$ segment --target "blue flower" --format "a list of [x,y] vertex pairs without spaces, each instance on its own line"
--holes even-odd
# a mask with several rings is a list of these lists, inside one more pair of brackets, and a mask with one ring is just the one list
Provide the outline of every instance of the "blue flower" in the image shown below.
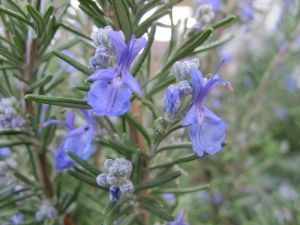
[[4,222],[4,223],[1,224],[4,225],[17,225],[22,223],[24,219],[24,214],[20,213],[21,214],[16,214],[12,216],[9,220]]
[[254,17],[254,13],[253,6],[251,2],[247,2],[243,4],[242,7],[241,14],[242,18],[246,21],[249,21],[253,19]]
[[225,136],[226,126],[225,122],[206,107],[204,105],[204,101],[207,96],[212,89],[218,84],[222,84],[226,86],[231,90],[232,90],[231,86],[229,82],[221,78],[216,74],[218,70],[222,64],[220,65],[214,74],[208,79],[204,78],[201,73],[201,72],[194,68],[191,69],[190,74],[190,80],[193,90],[192,99],[192,103],[190,108],[188,112],[183,121],[183,126],[191,126],[189,134],[189,138],[192,140],[193,151],[197,153],[198,156],[202,156],[206,152],[209,154],[213,154],[221,150],[222,148],[221,144],[224,140]]
[[297,82],[293,76],[289,75],[288,75],[284,77],[284,84],[289,92],[291,93],[295,93],[297,90],[298,89]]
[[141,95],[141,90],[139,85],[135,78],[128,72],[128,69],[135,58],[140,51],[146,44],[146,38],[140,38],[136,39],[133,35],[126,45],[122,36],[119,32],[113,31],[109,31],[109,38],[115,48],[116,54],[116,64],[114,67],[106,69],[97,69],[88,79],[94,81],[88,93],[88,103],[96,114],[100,116],[108,115],[109,116],[116,116],[121,115],[128,111],[131,107],[130,98],[133,91],[134,91]]
[[195,0],[195,2],[197,6],[207,4],[207,5],[211,5],[211,7],[212,7],[214,11],[219,11],[220,9],[221,4],[220,0]]
[[183,221],[184,214],[183,212],[179,212],[175,221],[168,223],[168,225],[188,225],[190,224]]
[[93,144],[93,140],[95,133],[96,126],[93,120],[91,115],[91,111],[85,110],[81,110],[86,120],[86,124],[79,127],[75,129],[75,114],[71,112],[67,112],[66,121],[54,120],[50,120],[42,124],[45,126],[52,124],[57,124],[64,125],[68,130],[68,132],[64,139],[59,146],[55,153],[55,165],[57,170],[62,170],[70,168],[74,163],[72,159],[68,156],[67,152],[70,151],[74,152],[76,155],[85,160],[89,158],[91,154],[95,152],[96,148]]
[[164,100],[164,112],[165,112],[171,117],[175,115],[178,112],[180,103],[179,95],[179,91],[176,85],[170,85],[166,90],[166,96]]
[[0,158],[6,158],[10,156],[11,154],[11,152],[9,148],[7,147],[2,147],[4,148],[0,148]]

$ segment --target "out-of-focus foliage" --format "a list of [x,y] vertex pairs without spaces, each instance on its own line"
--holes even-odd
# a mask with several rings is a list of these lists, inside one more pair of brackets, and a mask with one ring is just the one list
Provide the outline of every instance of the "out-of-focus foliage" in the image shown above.
[[[153,0],[146,1],[132,0],[25,1],[0,0],[0,87],[1,99],[14,96],[8,103],[2,104],[1,113],[8,111],[11,118],[6,118],[10,125],[0,130],[0,224],[122,224],[165,224],[175,219],[178,212],[183,210],[185,219],[190,225],[205,224],[241,224],[245,225],[268,224],[300,224],[300,175],[298,167],[300,160],[300,117],[300,64],[300,0],[213,1],[205,0],[186,1],[174,0],[165,1]],[[49,119],[65,120],[66,107],[76,113],[76,125],[85,125],[84,117],[78,109],[90,109],[85,97],[91,83],[86,79],[93,71],[88,65],[88,59],[96,52],[92,38],[96,29],[108,25],[117,30],[122,29],[127,42],[131,35],[147,37],[148,43],[129,69],[142,87],[143,96],[132,95],[133,110],[119,117],[94,117],[97,126],[94,143],[97,147],[93,156],[87,161],[74,154],[68,153],[75,163],[75,167],[63,172],[55,171],[54,153],[68,131],[59,125],[40,126]],[[192,151],[187,129],[183,129],[178,118],[169,119],[163,112],[163,98],[165,88],[176,81],[170,68],[176,61],[193,57],[200,59],[200,69],[205,76],[210,76],[221,60],[227,60],[219,73],[230,82],[235,92],[227,94],[223,88],[216,89],[206,101],[207,106],[226,121],[228,127],[224,150],[215,155],[208,155],[198,158]],[[109,201],[108,187],[100,187],[95,179],[99,174],[110,173],[102,166],[106,158],[116,158],[123,157],[132,162],[133,170],[130,178],[134,186],[134,193],[117,202]],[[177,20],[175,10],[190,6],[192,18]],[[155,37],[166,30],[171,33],[169,42],[159,42]],[[200,13],[196,9],[204,4],[213,4],[213,12],[205,13],[206,8]]]

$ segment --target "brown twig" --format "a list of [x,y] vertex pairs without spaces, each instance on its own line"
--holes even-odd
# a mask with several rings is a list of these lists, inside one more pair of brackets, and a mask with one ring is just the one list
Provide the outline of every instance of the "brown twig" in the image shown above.
[[[142,152],[147,153],[147,151],[145,143],[143,136],[138,130],[132,123],[129,123],[129,125],[131,137],[135,144],[140,148]],[[141,181],[144,183],[148,181],[149,181],[149,176],[148,161],[146,157],[141,156],[140,161],[141,159],[141,170],[142,168],[141,175]],[[131,108],[133,116],[137,118],[140,122],[141,121],[143,120],[140,103],[136,100],[135,99],[132,103],[132,108]],[[145,225],[148,224],[148,220],[149,216],[147,212],[143,209],[140,213],[140,218],[143,222]],[[142,192],[141,193],[142,196],[146,196],[148,195],[148,191],[146,190]]]

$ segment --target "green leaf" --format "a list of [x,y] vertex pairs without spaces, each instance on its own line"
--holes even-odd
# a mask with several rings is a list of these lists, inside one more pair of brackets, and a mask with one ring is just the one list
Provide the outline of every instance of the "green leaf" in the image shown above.
[[62,208],[62,212],[65,212],[69,207],[72,203],[73,202],[76,200],[79,194],[82,187],[82,186],[81,182],[74,191],[72,195],[69,200],[65,202],[64,206]]
[[79,4],[79,8],[87,14],[87,15],[91,17],[94,22],[95,22],[98,27],[101,27],[107,25],[107,21],[105,20],[103,12],[101,10],[94,1],[90,0],[79,0],[80,6]]
[[12,147],[18,145],[30,145],[33,143],[26,141],[13,141],[11,142],[0,142],[0,148],[7,147]]
[[70,170],[68,170],[67,173],[72,176],[78,180],[90,185],[96,187],[103,189],[105,189],[101,187],[97,184],[96,179],[96,178],[91,177],[74,171]]
[[165,175],[162,176],[152,180],[146,183],[140,184],[135,187],[135,192],[139,192],[139,191],[151,188],[156,187],[169,182],[181,176],[181,172],[180,171],[176,171],[169,174]]
[[38,81],[37,81],[30,85],[29,92],[31,92],[35,89],[43,86],[51,81],[53,77],[52,75],[48,75],[46,76],[45,76],[41,79]]
[[199,155],[198,157],[197,155],[193,153],[191,154],[190,154],[186,156],[180,157],[180,158],[170,162],[155,166],[150,168],[152,171],[152,169],[156,169],[170,167],[174,165],[191,161],[198,159],[199,159]]
[[23,14],[21,15],[25,18],[27,18],[27,16],[23,11],[18,5],[19,4],[17,4],[12,0],[5,0],[5,3],[9,5],[10,7],[11,8],[15,11],[20,14]]
[[21,181],[31,186],[35,186],[35,182],[34,182],[27,177],[29,176],[24,175],[15,169],[11,167],[8,168],[11,170],[13,175]]
[[11,135],[15,136],[16,135],[25,135],[29,136],[33,135],[31,134],[30,133],[23,130],[10,130],[6,129],[8,130],[1,130],[0,132],[0,136],[3,135],[9,135],[7,136]]
[[[130,206],[131,208],[130,204],[128,204],[129,199],[130,201],[130,197],[125,197],[114,204],[112,208],[108,212],[105,216],[104,220],[103,225],[109,225],[113,224],[113,223],[117,216],[118,216],[123,213],[119,212],[122,210],[123,211],[127,210]],[[125,208],[124,206],[125,204]]]
[[133,93],[134,97],[136,98],[152,112],[152,113],[155,120],[158,116],[159,118],[159,113],[157,111],[157,107],[153,104],[155,103],[153,103],[142,96],[141,96],[137,94]]
[[219,21],[212,25],[213,30],[214,29],[217,29],[221,27],[223,27],[227,25],[236,19],[236,16],[232,15],[224,19]]
[[157,24],[155,22],[151,27],[151,29],[148,38],[147,44],[142,52],[138,58],[138,59],[134,65],[132,71],[132,75],[135,76],[136,76],[137,72],[139,71],[147,56],[150,51],[152,44],[154,40],[154,37],[156,32],[156,28]]
[[132,224],[132,223],[135,219],[137,216],[137,212],[134,212],[130,214],[125,216],[123,220],[122,219],[120,225],[128,225]]
[[129,112],[127,112],[124,116],[139,130],[146,140],[149,146],[150,144],[151,146],[151,140],[150,136],[145,128],[142,123]]
[[81,64],[74,59],[56,50],[54,50],[53,53],[55,55],[59,58],[65,61],[74,67],[78,70],[87,75],[91,75],[93,72],[94,71],[89,68]]
[[44,35],[44,37],[42,41],[42,46],[39,51],[39,55],[41,56],[48,47],[53,39],[54,36],[59,26],[56,21],[56,18],[54,16],[50,16],[50,21],[48,25],[47,23],[47,27],[45,33],[47,33],[47,35]]
[[233,37],[234,36],[229,36],[229,37],[219,40],[212,42],[202,46],[201,47],[196,49],[191,55],[195,55],[202,52],[208,51],[208,50],[216,48],[231,40]]
[[16,66],[20,65],[22,61],[21,62],[21,58],[16,56],[16,54],[14,54],[5,48],[0,46],[0,55],[1,55],[7,59],[7,62],[9,62],[9,64]]
[[34,197],[35,197],[40,194],[36,192],[36,193],[29,194],[22,196],[14,198],[9,201],[3,202],[0,203],[0,208],[3,208],[7,206],[15,204],[20,201],[22,201],[29,198]]
[[85,85],[75,85],[74,88],[84,92],[88,92],[90,88],[89,86]]
[[164,89],[168,86],[176,81],[176,78],[173,76],[169,77],[168,77],[164,79],[164,81],[157,83],[159,84],[154,85],[154,87],[149,91],[150,92],[146,94],[146,98],[150,98],[151,97],[157,93]]
[[196,47],[200,46],[204,41],[206,41],[213,31],[213,29],[211,28],[207,28],[207,29],[197,35],[192,37],[189,39],[179,47],[179,49],[176,54],[175,57],[170,60],[169,64],[172,64],[178,60],[183,58],[189,55],[194,51]]
[[169,215],[167,211],[162,208],[153,207],[153,206],[149,204],[141,203],[142,207],[151,213],[166,221],[173,221],[176,219],[171,215]]
[[123,143],[119,143],[115,140],[112,140],[98,139],[97,142],[98,143],[111,148],[112,149],[113,149],[121,154],[126,155],[126,154],[130,154],[134,153],[141,152],[142,155],[146,156],[145,154],[130,146],[122,144]]
[[120,28],[124,33],[126,40],[129,40],[132,34],[132,24],[130,16],[129,7],[126,2],[125,0],[112,0],[112,4],[114,8],[115,14],[117,18]]
[[15,12],[16,11],[13,11],[9,9],[5,8],[2,6],[0,6],[0,13],[2,13],[12,17],[29,25],[32,27],[33,27],[33,24],[26,18],[20,14]]
[[38,103],[54,105],[70,108],[91,109],[89,108],[91,108],[87,103],[85,100],[70,98],[59,97],[55,97],[40,95],[29,94],[25,96],[25,99],[27,99],[31,101],[38,102]]
[[43,19],[45,22],[45,24],[47,24],[50,18],[50,17],[52,14],[54,10],[54,8],[51,4],[50,7],[49,5],[43,17]]
[[62,84],[65,78],[66,77],[61,76],[63,77],[56,77],[47,85],[46,86],[44,92],[44,94],[47,94],[48,93],[53,89],[60,84]]
[[45,30],[45,23],[43,18],[40,14],[32,5],[28,4],[27,3],[26,7],[29,13],[33,19],[35,23],[35,29],[38,35],[39,38]]
[[71,151],[70,152],[69,150],[67,154],[76,162],[85,169],[92,174],[92,175],[97,176],[102,172],[96,168],[88,163],[87,161],[82,159],[76,155],[76,154]]
[[167,14],[170,14],[170,9],[164,9],[166,10],[159,11],[155,13],[150,17],[146,20],[139,25],[141,26],[137,26],[137,28],[134,33],[138,36],[138,37],[143,35],[143,34],[147,32],[148,28],[156,21],[160,18]]
[[26,187],[28,188],[23,188],[19,190],[13,191],[12,192],[7,194],[7,195],[4,194],[0,196],[0,202],[3,202],[12,197],[16,196],[21,193],[24,192],[25,192],[31,189],[31,188]]
[[[41,149],[43,154],[45,154],[47,150],[47,148],[52,141],[54,137],[57,126],[56,124],[51,124],[48,126],[43,128],[43,130],[41,140]],[[51,117],[51,119],[55,119],[55,117]]]
[[204,184],[206,185],[197,186],[199,187],[185,188],[165,188],[154,190],[152,193],[158,194],[171,193],[178,195],[180,194],[184,194],[196,192],[200,191],[206,188],[208,188],[211,186],[208,184]]
[[138,11],[137,15],[136,16],[136,22],[139,22],[143,15],[144,15],[150,10],[154,8],[158,5],[161,4],[161,0],[153,0],[151,1],[150,1],[145,4],[144,5],[142,9]]
[[164,146],[162,147],[157,150],[156,153],[167,150],[172,150],[185,148],[183,149],[192,149],[192,144],[190,143],[183,143],[181,144],[170,145]]
[[61,21],[60,26],[74,34],[75,34],[89,41],[93,40],[92,39],[81,32],[77,30],[79,29],[74,28],[69,24],[65,23],[67,22],[62,22]]

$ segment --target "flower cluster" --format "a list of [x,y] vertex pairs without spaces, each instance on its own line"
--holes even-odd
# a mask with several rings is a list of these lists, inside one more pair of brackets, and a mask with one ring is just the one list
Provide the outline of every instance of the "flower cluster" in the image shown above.
[[131,174],[133,169],[132,167],[132,163],[129,161],[123,158],[118,158],[114,160],[112,159],[107,159],[104,164],[105,167],[108,171],[108,173],[102,173],[97,176],[96,180],[99,186],[103,187],[104,188],[108,188],[109,186],[109,196],[111,201],[117,201],[121,198],[127,194],[132,192],[134,188],[133,184],[130,180]]
[[8,220],[2,223],[2,225],[17,225],[22,223],[24,219],[24,214],[20,213],[21,214],[16,214],[11,216]]
[[70,168],[74,163],[72,159],[68,156],[67,152],[71,151],[81,158],[85,160],[89,158],[91,154],[95,152],[96,148],[93,143],[93,139],[95,135],[96,131],[96,126],[93,120],[90,110],[81,110],[87,123],[75,129],[75,114],[72,112],[67,112],[66,119],[65,121],[55,120],[50,120],[42,124],[42,126],[46,126],[50,124],[58,124],[63,125],[67,128],[68,132],[59,146],[55,153],[55,164],[57,170],[62,170]]
[[189,223],[184,222],[184,214],[182,211],[178,213],[176,220],[169,223],[167,224],[170,225],[189,225]]
[[16,109],[17,109],[17,101],[15,97],[10,97],[8,98],[1,98],[0,101],[0,128],[19,128],[24,126],[25,124],[25,120],[19,114]]
[[[182,126],[190,126],[189,138],[191,139],[193,147],[193,151],[197,153],[198,156],[202,156],[205,152],[209,154],[214,154],[222,149],[222,145],[221,145],[225,138],[226,125],[224,121],[207,108],[204,105],[204,101],[212,89],[218,84],[223,84],[230,90],[232,90],[230,83],[220,77],[217,73],[223,62],[218,67],[215,73],[208,79],[203,77],[202,73],[194,66],[190,67],[189,75],[190,75],[189,83],[192,89],[192,99],[187,113],[183,120]],[[180,92],[177,86],[172,85],[167,88],[164,109],[167,114],[175,115],[178,112],[180,99]]]
[[[100,116],[116,116],[121,115],[128,111],[131,107],[130,98],[133,91],[141,95],[141,90],[139,85],[135,78],[128,72],[128,70],[133,61],[142,48],[146,45],[146,39],[142,37],[137,39],[133,35],[126,45],[123,33],[111,30],[107,28],[102,31],[94,36],[94,41],[96,44],[101,43],[111,43],[116,56],[116,62],[113,67],[105,69],[101,68],[97,68],[89,78],[90,81],[94,81],[88,93],[88,103],[96,114]],[[100,58],[104,58],[107,57],[102,54]]]
[[[109,40],[108,33],[113,30],[110,26],[106,26],[106,27],[98,29],[98,30],[93,37],[93,41],[96,46],[95,54],[89,60],[89,65],[93,70],[102,69],[106,69],[112,67],[115,62],[116,53],[111,41]],[[125,39],[124,35],[121,30],[119,33],[123,38],[123,40]]]
[[197,59],[191,59],[189,60],[179,61],[174,64],[172,68],[173,73],[177,80],[177,84],[173,84],[169,86],[166,90],[166,96],[164,100],[164,112],[166,112],[169,117],[173,117],[178,113],[180,104],[180,98],[185,97],[191,94],[192,94],[193,89],[190,83],[187,79],[191,68],[198,68],[199,66],[199,60]]
[[196,19],[201,26],[204,25],[210,24],[215,17],[215,14],[212,5],[208,4],[203,4],[205,5],[200,5],[197,10],[196,15]]
[[57,215],[56,209],[51,205],[50,201],[46,200],[43,200],[39,206],[39,210],[35,213],[35,218],[37,221],[41,221],[47,219],[52,219],[56,217]]

